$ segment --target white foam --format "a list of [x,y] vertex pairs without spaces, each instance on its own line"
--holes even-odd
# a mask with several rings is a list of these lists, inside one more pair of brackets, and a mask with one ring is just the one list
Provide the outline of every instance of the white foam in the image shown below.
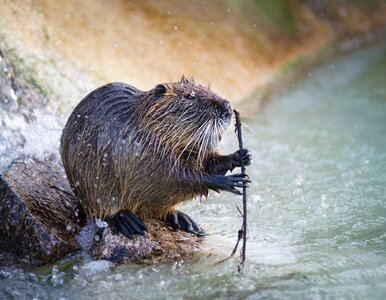
[[[296,262],[296,257],[292,251],[290,246],[283,241],[281,242],[277,241],[269,242],[261,241],[263,242],[258,242],[247,240],[247,259],[256,263],[262,264],[277,265],[285,265],[290,264]],[[206,247],[217,254],[223,256],[223,255],[228,256],[230,255],[235,245],[236,241],[236,236],[234,239],[227,237],[219,235],[213,234],[215,235],[207,235],[205,243]],[[241,250],[242,245],[242,241],[240,241],[237,253]]]

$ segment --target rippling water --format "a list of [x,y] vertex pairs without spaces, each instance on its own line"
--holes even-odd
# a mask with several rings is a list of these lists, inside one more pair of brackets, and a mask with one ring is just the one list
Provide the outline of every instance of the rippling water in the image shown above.
[[[103,262],[97,265],[81,262],[66,265],[66,262],[36,270],[24,270],[13,267],[0,267],[0,298],[13,296],[18,299],[22,297],[84,299],[90,298],[111,299],[183,299],[240,299],[293,299],[312,298],[383,299],[386,295],[386,58],[386,44],[369,47],[330,61],[309,73],[306,79],[289,88],[285,93],[270,100],[258,115],[245,120],[251,129],[245,137],[245,144],[253,151],[254,161],[248,171],[254,183],[249,190],[249,236],[246,265],[241,275],[237,273],[237,260],[230,260],[222,264],[215,264],[222,258],[229,254],[234,244],[241,221],[234,206],[242,201],[233,195],[211,195],[207,202],[186,204],[182,210],[190,213],[211,234],[205,239],[212,256],[148,266],[134,265],[119,266],[111,271]],[[236,149],[236,140],[228,138],[223,147],[225,153]]]

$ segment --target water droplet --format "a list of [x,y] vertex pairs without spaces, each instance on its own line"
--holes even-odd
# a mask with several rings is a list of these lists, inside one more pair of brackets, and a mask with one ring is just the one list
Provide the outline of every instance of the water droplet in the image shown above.
[[17,99],[17,97],[15,93],[14,89],[11,88],[10,91],[10,95],[12,99],[12,100],[16,101]]
[[295,185],[300,186],[302,186],[304,182],[304,179],[302,175],[300,174],[298,174],[295,179]]
[[96,219],[95,224],[96,222],[97,227],[102,228],[106,228],[108,227],[108,223],[100,219]]

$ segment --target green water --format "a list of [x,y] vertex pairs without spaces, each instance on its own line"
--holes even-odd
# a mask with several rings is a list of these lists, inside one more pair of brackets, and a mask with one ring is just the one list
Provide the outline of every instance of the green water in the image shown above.
[[[230,260],[222,264],[215,264],[231,252],[241,222],[234,205],[240,204],[240,198],[227,194],[212,194],[206,202],[185,204],[183,210],[193,216],[210,234],[206,239],[207,249],[214,255],[148,266],[127,264],[110,270],[104,263],[93,265],[82,261],[66,267],[61,264],[47,270],[25,270],[13,267],[0,267],[0,298],[73,299],[331,299],[384,299],[386,295],[386,44],[371,46],[332,60],[309,73],[305,79],[291,86],[282,94],[271,99],[258,114],[244,118],[250,129],[245,137],[245,144],[253,151],[254,163],[248,170],[253,183],[249,191],[249,235],[246,265],[242,273],[237,273],[237,260]],[[230,152],[236,149],[236,141],[228,136],[223,146],[223,152]]]

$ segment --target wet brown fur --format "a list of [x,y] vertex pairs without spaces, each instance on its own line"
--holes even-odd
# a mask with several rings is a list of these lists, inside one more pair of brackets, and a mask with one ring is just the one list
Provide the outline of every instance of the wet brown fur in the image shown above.
[[143,219],[153,218],[162,219],[180,203],[198,196],[207,194],[209,189],[197,183],[204,174],[224,174],[231,166],[224,168],[224,158],[219,169],[215,162],[223,158],[217,152],[216,148],[221,136],[229,124],[229,119],[224,119],[223,112],[231,109],[228,101],[219,97],[208,89],[185,78],[178,82],[165,84],[147,92],[140,91],[133,87],[122,83],[114,83],[103,86],[87,95],[79,104],[71,115],[63,131],[61,139],[61,155],[68,178],[87,215],[94,219],[108,219],[121,210],[129,210]]

